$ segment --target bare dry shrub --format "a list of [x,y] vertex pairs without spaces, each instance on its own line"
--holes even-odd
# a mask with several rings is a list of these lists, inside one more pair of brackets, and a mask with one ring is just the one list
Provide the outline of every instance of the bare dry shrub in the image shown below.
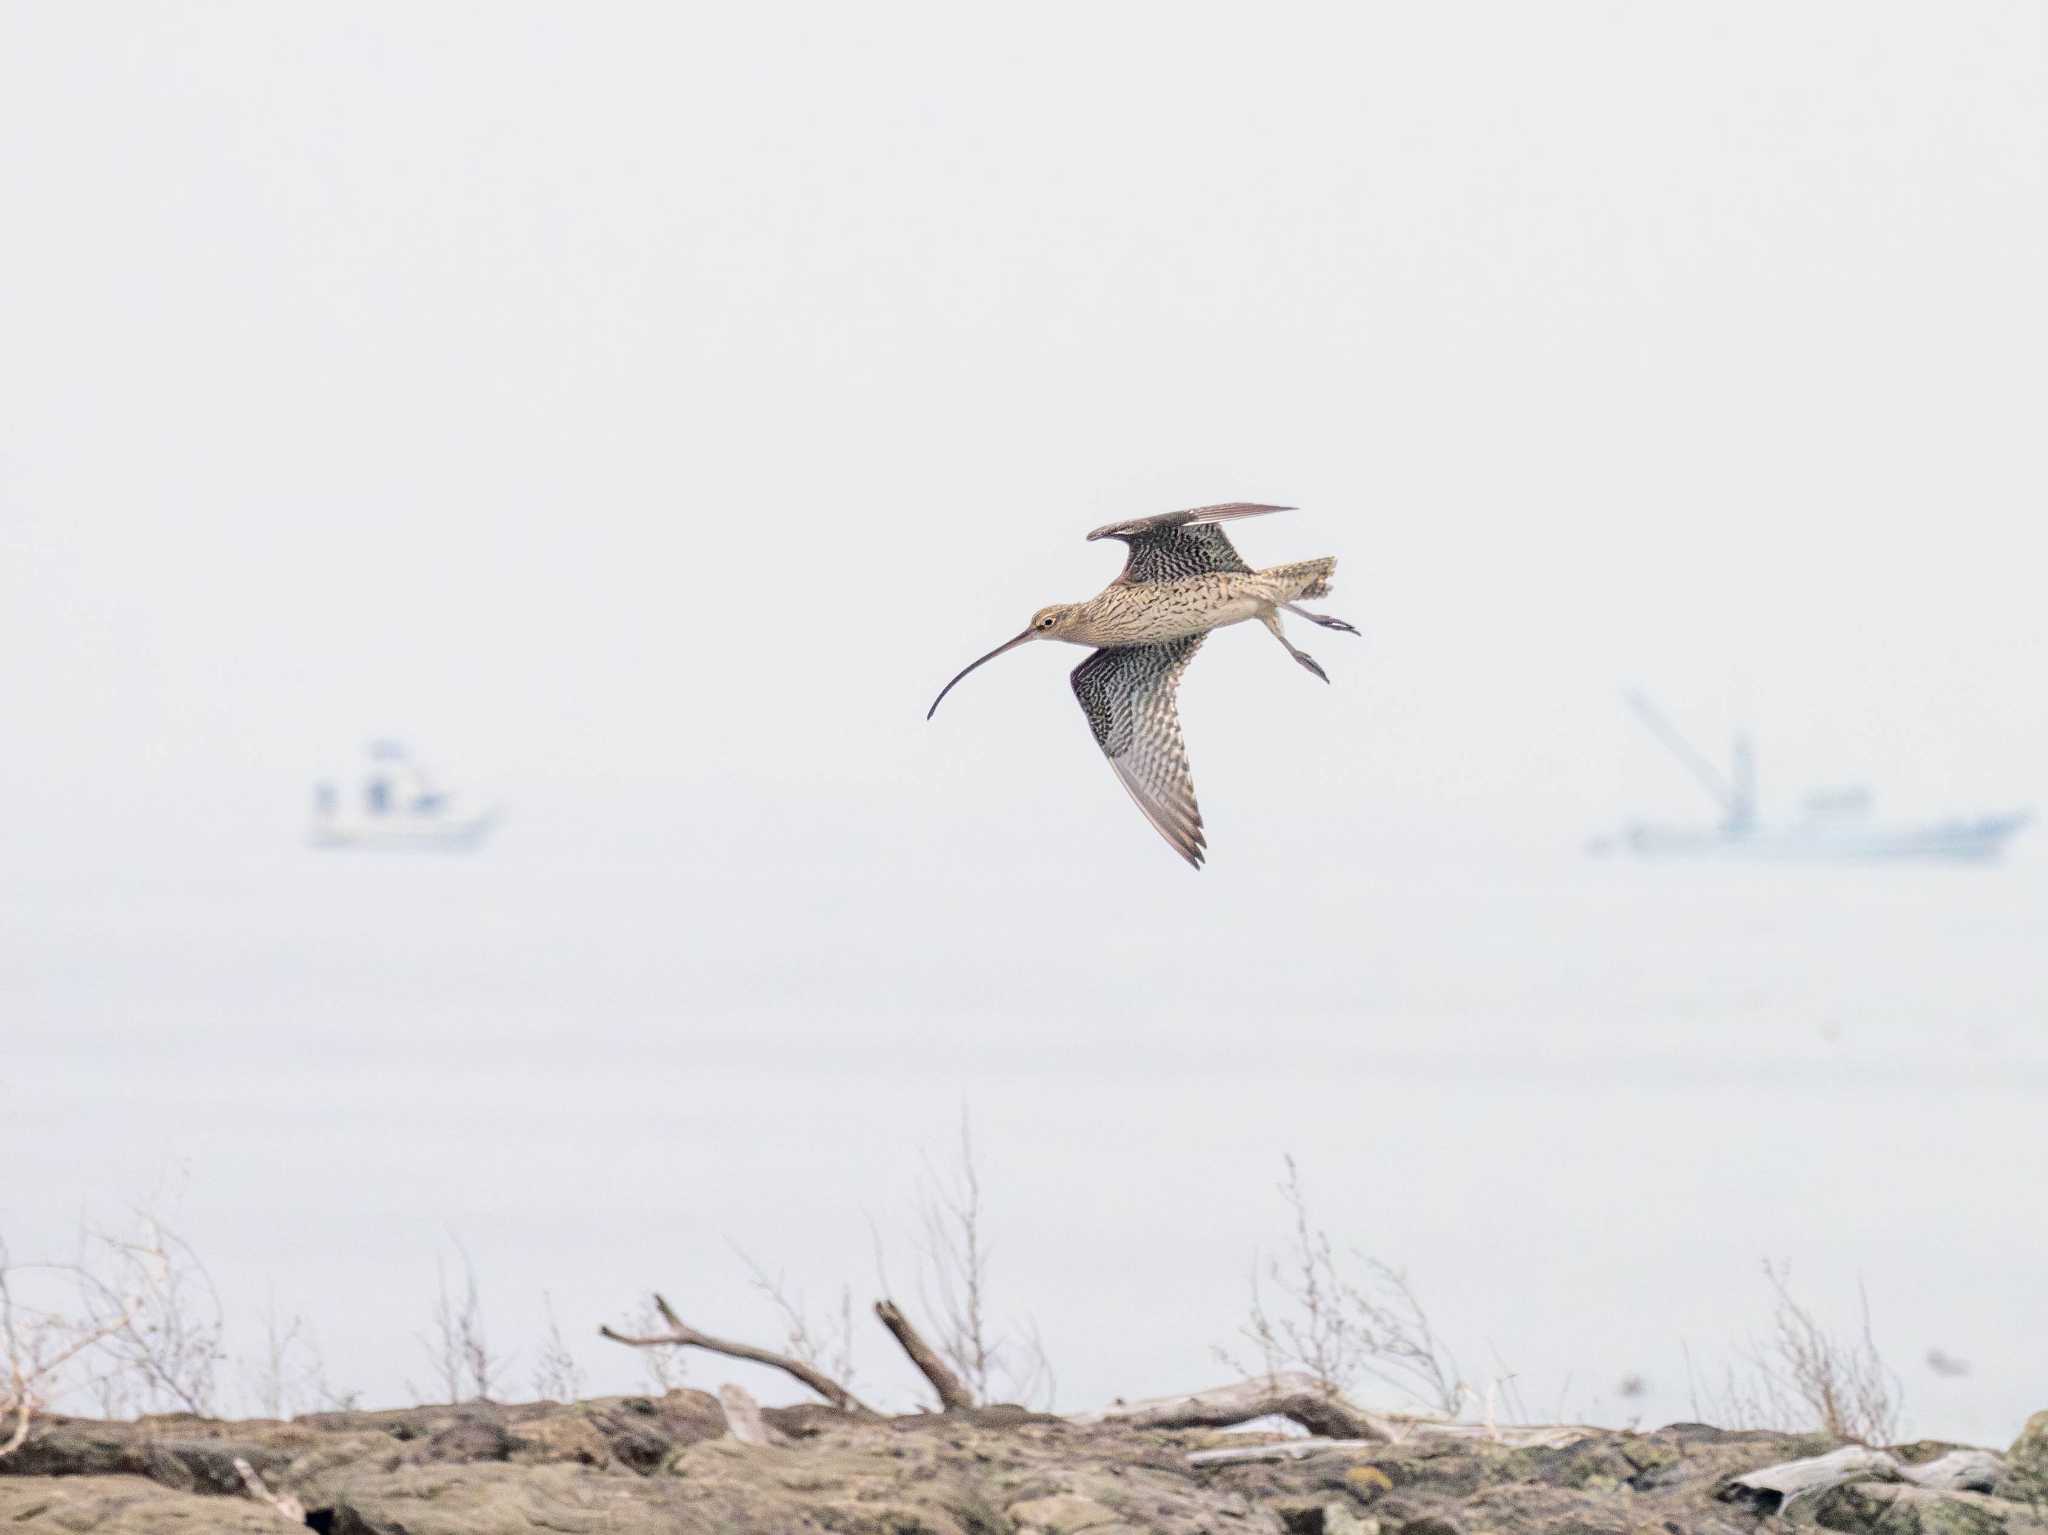
[[1790,1266],[1766,1260],[1762,1269],[1774,1298],[1770,1336],[1737,1349],[1742,1368],[1728,1364],[1720,1388],[1703,1390],[1694,1377],[1689,1349],[1686,1356],[1694,1416],[1730,1428],[1766,1428],[1784,1431],[1817,1430],[1837,1439],[1878,1446],[1896,1442],[1900,1431],[1903,1388],[1900,1378],[1885,1363],[1874,1341],[1867,1292],[1859,1285],[1859,1323],[1853,1334],[1829,1333],[1790,1290]]
[[224,1324],[219,1299],[208,1274],[187,1242],[168,1230],[153,1216],[143,1214],[139,1235],[132,1241],[101,1232],[87,1232],[80,1264],[79,1304],[86,1324],[103,1335],[87,1355],[86,1381],[106,1418],[156,1411],[181,1411],[208,1417],[215,1411]]
[[264,1345],[261,1354],[243,1364],[246,1394],[257,1412],[265,1418],[282,1419],[291,1416],[301,1375],[306,1367],[301,1355],[306,1343],[304,1320],[296,1314],[287,1320],[280,1318],[273,1299],[266,1308]]
[[261,1416],[283,1420],[307,1411],[353,1411],[359,1406],[360,1392],[335,1387],[327,1376],[324,1358],[312,1326],[300,1315],[281,1316],[273,1297],[265,1304],[263,1345],[259,1354],[244,1358],[241,1369],[243,1396]]
[[585,1375],[566,1342],[552,1307],[551,1295],[543,1294],[547,1326],[537,1358],[533,1378],[536,1395],[543,1400],[567,1403],[579,1400],[584,1390]]
[[[1266,1375],[1297,1369],[1310,1375],[1331,1395],[1342,1395],[1367,1378],[1391,1387],[1429,1411],[1455,1417],[1468,1394],[1453,1354],[1435,1332],[1430,1317],[1404,1273],[1381,1260],[1352,1253],[1349,1266],[1339,1261],[1328,1233],[1314,1220],[1298,1165],[1291,1155],[1285,1157],[1286,1177],[1278,1187],[1293,1219],[1288,1252],[1252,1269],[1250,1314],[1240,1333],[1258,1350]],[[1218,1356],[1232,1368],[1251,1374],[1228,1350],[1218,1348]],[[1279,1294],[1280,1304],[1269,1303],[1267,1285]],[[1487,1413],[1492,1416],[1494,1392],[1488,1392]],[[1513,1379],[1504,1371],[1498,1386]]]
[[1775,1375],[1754,1367],[1747,1352],[1741,1354],[1745,1366],[1740,1371],[1732,1360],[1724,1365],[1720,1381],[1703,1381],[1696,1370],[1689,1346],[1684,1349],[1691,1413],[1696,1421],[1727,1429],[1763,1429],[1791,1433],[1804,1418]]
[[16,1451],[26,1440],[32,1420],[62,1388],[64,1374],[79,1358],[104,1341],[109,1328],[127,1325],[125,1314],[100,1327],[80,1319],[76,1312],[31,1304],[17,1296],[17,1283],[27,1271],[79,1285],[97,1282],[91,1276],[75,1272],[71,1265],[13,1265],[4,1243],[0,1243],[0,1458]]
[[281,1317],[273,1297],[266,1305],[261,1353],[242,1361],[243,1395],[261,1416],[284,1420],[304,1411],[344,1409],[354,1406],[354,1393],[334,1391],[327,1382],[323,1358],[309,1324],[300,1316]]
[[1769,1346],[1775,1371],[1821,1429],[1834,1437],[1874,1445],[1895,1442],[1900,1426],[1902,1382],[1884,1363],[1872,1335],[1867,1291],[1859,1284],[1859,1324],[1854,1334],[1829,1334],[1789,1291],[1789,1266],[1767,1263],[1762,1267],[1774,1294],[1773,1333]]
[[[488,1341],[474,1265],[466,1249],[457,1243],[462,1281],[459,1293],[450,1293],[446,1263],[437,1259],[437,1291],[430,1331],[418,1339],[433,1365],[443,1399],[450,1403],[492,1400],[510,1360],[494,1353]],[[423,1394],[415,1387],[408,1387],[416,1397]]]
[[955,1158],[947,1168],[936,1167],[927,1158],[919,1198],[919,1295],[925,1317],[936,1330],[935,1346],[980,1403],[1002,1398],[1040,1408],[1051,1405],[1057,1381],[1035,1323],[1001,1333],[992,1326],[988,1313],[990,1250],[986,1240],[980,1176],[974,1150],[970,1117],[963,1109]]
[[750,1271],[750,1284],[774,1306],[783,1327],[785,1354],[817,1370],[852,1392],[857,1375],[853,1355],[853,1314],[851,1286],[842,1286],[836,1309],[830,1308],[814,1318],[807,1298],[800,1292],[792,1292],[782,1273],[772,1275],[746,1252],[735,1249]]
[[63,1263],[15,1264],[0,1242],[0,1456],[25,1443],[31,1419],[68,1391],[88,1391],[106,1416],[165,1409],[208,1414],[213,1406],[222,1327],[219,1303],[205,1272],[188,1245],[147,1215],[134,1241],[89,1229],[81,1234],[78,1257]]

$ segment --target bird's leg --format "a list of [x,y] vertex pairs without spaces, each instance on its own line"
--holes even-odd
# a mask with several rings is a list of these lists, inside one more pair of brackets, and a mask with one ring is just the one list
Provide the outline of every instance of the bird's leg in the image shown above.
[[1261,621],[1297,662],[1326,683],[1330,681],[1325,671],[1313,657],[1293,646],[1284,634],[1278,614],[1272,607],[1265,607],[1260,614]]
[[1282,604],[1289,611],[1323,627],[1347,633],[1356,634],[1360,632],[1356,627],[1343,620],[1330,615],[1313,613],[1293,603]]

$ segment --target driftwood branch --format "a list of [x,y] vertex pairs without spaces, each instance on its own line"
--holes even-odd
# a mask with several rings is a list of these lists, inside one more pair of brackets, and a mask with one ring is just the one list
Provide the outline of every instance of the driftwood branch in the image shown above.
[[[632,1347],[692,1347],[778,1369],[802,1383],[837,1408],[866,1416],[876,1415],[849,1390],[806,1361],[750,1345],[707,1335],[685,1322],[658,1292],[652,1298],[659,1314],[671,1330],[665,1334],[633,1336],[603,1325],[599,1330],[603,1337]],[[976,1406],[973,1394],[893,1302],[886,1299],[875,1302],[875,1314],[936,1391],[944,1411],[964,1410]],[[728,1419],[737,1437],[746,1438],[746,1430],[728,1410]]]
[[1933,1490],[1993,1493],[2006,1469],[2006,1458],[1993,1452],[1979,1449],[1952,1451],[1934,1460],[1917,1465],[1902,1466],[1901,1471],[1908,1481]]
[[1136,1428],[1172,1429],[1193,1428],[1224,1428],[1265,1416],[1286,1417],[1318,1436],[1386,1442],[1391,1436],[1351,1403],[1327,1391],[1306,1374],[1290,1371],[1182,1396],[1118,1403],[1076,1421],[1121,1423]]
[[274,1493],[246,1459],[236,1456],[232,1464],[252,1497],[268,1505],[289,1524],[302,1528],[307,1524],[307,1512],[302,1502],[293,1496]]
[[949,1411],[969,1409],[976,1405],[973,1396],[957,1375],[917,1332],[893,1301],[884,1299],[876,1302],[875,1313],[937,1393],[943,1409]]
[[1777,1464],[1736,1477],[1716,1495],[1723,1501],[1741,1504],[1762,1515],[1776,1515],[1799,1498],[1813,1495],[1858,1477],[1895,1474],[1897,1463],[1887,1454],[1860,1446],[1847,1446],[1826,1455]]
[[1912,1483],[1934,1491],[1991,1491],[2004,1467],[2002,1458],[1988,1451],[1960,1449],[1919,1465],[1905,1463],[1885,1451],[1850,1445],[1821,1456],[1776,1464],[1734,1478],[1716,1494],[1722,1501],[1740,1504],[1766,1516],[1779,1514],[1796,1501],[1857,1480]]
[[13,1429],[4,1440],[0,1440],[0,1458],[10,1455],[26,1442],[30,1426],[34,1404],[29,1378],[26,1372],[17,1365],[10,1362],[9,1371],[10,1377],[8,1398],[0,1398],[0,1409],[12,1405],[15,1418]]
[[1277,1373],[1188,1395],[1116,1403],[1097,1413],[1078,1415],[1069,1420],[1081,1424],[1120,1423],[1141,1429],[1224,1428],[1266,1416],[1286,1417],[1324,1439],[1396,1442],[1424,1438],[1479,1440],[1521,1448],[1564,1446],[1585,1438],[1594,1431],[1572,1425],[1540,1426],[1459,1423],[1433,1417],[1371,1412],[1334,1393],[1305,1371]]
[[866,1416],[875,1416],[874,1412],[849,1391],[808,1363],[753,1346],[713,1337],[685,1324],[661,1295],[656,1294],[653,1299],[660,1314],[673,1330],[668,1334],[640,1337],[623,1334],[607,1326],[599,1328],[603,1337],[633,1347],[695,1347],[725,1356],[765,1365],[790,1375],[837,1408]]

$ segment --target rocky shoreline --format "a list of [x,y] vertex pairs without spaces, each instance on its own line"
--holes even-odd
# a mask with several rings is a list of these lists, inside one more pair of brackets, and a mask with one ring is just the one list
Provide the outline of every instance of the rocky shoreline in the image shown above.
[[[272,1535],[291,1524],[341,1535],[484,1535],[525,1530],[660,1535],[1117,1535],[1225,1532],[1300,1535],[1739,1535],[1787,1522],[1871,1535],[2048,1535],[2048,1414],[2038,1415],[2009,1454],[1968,1456],[1973,1487],[1923,1487],[1897,1470],[1930,1464],[1957,1447],[1925,1442],[1852,1459],[1866,1471],[1783,1504],[1737,1479],[1839,1448],[1826,1438],[1676,1425],[1645,1434],[1571,1428],[1522,1445],[1484,1432],[1419,1432],[1398,1442],[1333,1443],[1071,1421],[1004,1407],[875,1419],[820,1406],[761,1410],[768,1444],[735,1438],[718,1397],[678,1389],[661,1396],[317,1414],[282,1423],[161,1416],[126,1424],[56,1417],[37,1420],[20,1450],[0,1462],[0,1529],[23,1534],[155,1535],[166,1530]],[[1202,1452],[1285,1444],[1297,1458],[1262,1460]]]

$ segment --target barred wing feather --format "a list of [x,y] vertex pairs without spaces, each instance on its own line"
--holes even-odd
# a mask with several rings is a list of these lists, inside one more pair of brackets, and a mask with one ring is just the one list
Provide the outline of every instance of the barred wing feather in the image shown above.
[[1116,538],[1128,543],[1127,564],[1117,580],[1124,584],[1168,581],[1211,572],[1247,572],[1252,568],[1242,559],[1221,527],[1222,522],[1292,509],[1255,503],[1229,503],[1174,512],[1108,525],[1089,532],[1088,539]]
[[1179,679],[1206,636],[1197,635],[1161,644],[1098,649],[1071,672],[1071,685],[1097,740],[1125,789],[1151,824],[1193,867],[1202,867],[1206,843],[1179,720],[1176,695]]

